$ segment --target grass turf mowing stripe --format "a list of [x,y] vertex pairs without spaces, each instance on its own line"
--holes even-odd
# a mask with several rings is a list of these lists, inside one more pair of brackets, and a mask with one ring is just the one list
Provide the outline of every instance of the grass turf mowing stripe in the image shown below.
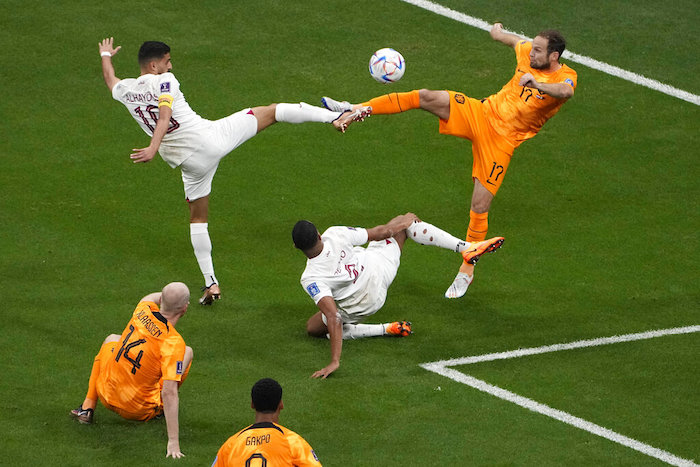
[[[579,63],[588,67],[625,80],[694,104],[700,106],[700,96],[674,87],[646,77],[594,59],[565,50],[561,57],[574,62]],[[485,31],[490,31],[492,25],[483,20],[451,9],[427,0],[400,0],[402,1],[454,20]],[[512,32],[505,29],[504,32]],[[524,37],[529,40],[533,38]]]
[[655,338],[665,336],[700,332],[700,324],[690,326],[680,327],[578,341],[566,343],[487,354],[476,356],[424,363],[420,367],[455,381],[469,386],[525,408],[532,411],[552,418],[635,450],[644,454],[672,465],[683,466],[697,466],[692,460],[684,459],[666,451],[656,448],[560,410],[558,410],[450,368],[450,366],[464,365],[488,361],[507,359],[558,351],[620,343]]

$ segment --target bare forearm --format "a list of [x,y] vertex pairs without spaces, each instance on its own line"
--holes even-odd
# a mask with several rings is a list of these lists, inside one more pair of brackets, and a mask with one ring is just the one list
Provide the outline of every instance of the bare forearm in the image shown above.
[[330,345],[331,361],[332,364],[339,364],[342,351],[342,324],[340,320],[336,319],[332,325],[329,321],[328,325]]
[[157,151],[158,150],[163,139],[167,132],[172,114],[172,109],[166,106],[159,107],[159,112],[160,112],[158,121],[154,130],[150,145],[149,146],[153,149]]
[[164,381],[164,386],[162,392],[163,408],[166,421],[168,440],[168,446],[173,447],[175,451],[179,452],[179,419],[178,415],[179,409],[179,400],[176,381]]
[[490,31],[490,36],[495,40],[511,47],[514,47],[521,38],[515,34],[504,32],[502,23],[495,23]]
[[564,83],[547,83],[535,82],[535,87],[541,92],[549,95],[556,98],[563,99],[567,99],[573,96],[574,92],[573,88],[569,85]]
[[414,221],[418,219],[416,215],[410,212],[403,215],[398,216],[394,218],[386,224],[384,225],[377,226],[368,230],[368,241],[377,241],[392,237],[410,226]]
[[120,80],[116,77],[114,68],[112,62],[111,56],[101,56],[102,66],[102,70],[103,76],[105,83],[110,90],[111,91],[114,87]]

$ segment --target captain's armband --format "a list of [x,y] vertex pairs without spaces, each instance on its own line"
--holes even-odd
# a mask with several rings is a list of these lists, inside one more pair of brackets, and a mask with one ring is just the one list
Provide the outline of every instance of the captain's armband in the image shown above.
[[172,109],[173,101],[174,100],[172,96],[168,94],[161,94],[158,99],[158,107],[165,106],[166,106]]

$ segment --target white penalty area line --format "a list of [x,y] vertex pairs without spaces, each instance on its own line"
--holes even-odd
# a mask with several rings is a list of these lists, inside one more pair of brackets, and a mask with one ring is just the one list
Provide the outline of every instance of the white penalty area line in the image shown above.
[[[691,93],[643,76],[597,60],[565,50],[562,57],[573,62],[579,63],[588,67],[631,82],[691,103],[696,105],[700,105],[700,96]],[[492,25],[481,19],[476,18],[427,0],[400,0],[402,1],[454,20],[485,31],[490,31]],[[525,36],[525,39],[531,40],[533,39]]]
[[681,327],[579,341],[482,355],[424,363],[420,367],[455,381],[469,386],[525,408],[534,412],[547,416],[625,446],[672,465],[681,466],[698,466],[692,460],[684,459],[665,451],[620,434],[606,428],[570,414],[553,408],[473,377],[448,367],[490,361],[508,359],[559,351],[642,340],[671,335],[686,334],[700,332],[700,325]]

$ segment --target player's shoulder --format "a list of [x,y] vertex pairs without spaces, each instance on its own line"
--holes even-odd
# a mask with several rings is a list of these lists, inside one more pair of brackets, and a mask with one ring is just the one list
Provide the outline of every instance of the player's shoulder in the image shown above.
[[327,228],[322,235],[322,237],[340,237],[345,238],[354,237],[361,234],[367,230],[361,227],[341,226],[334,226]]
[[518,40],[517,40],[514,46],[516,53],[520,55],[525,53],[529,54],[529,53],[532,48],[532,41],[525,39],[520,39]]

